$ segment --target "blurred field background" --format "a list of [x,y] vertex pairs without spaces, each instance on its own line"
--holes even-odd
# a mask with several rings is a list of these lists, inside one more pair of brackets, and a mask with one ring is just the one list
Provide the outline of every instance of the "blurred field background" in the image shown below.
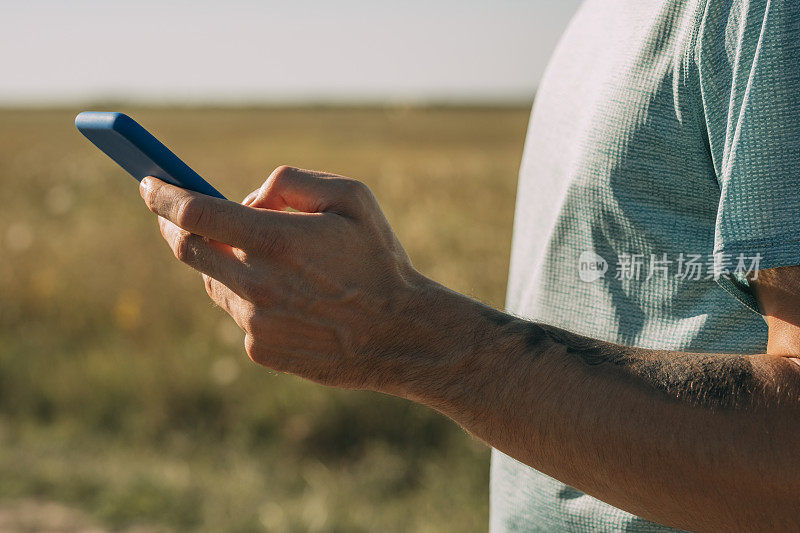
[[[77,110],[0,110],[0,528],[4,510],[39,502],[79,510],[89,523],[114,530],[161,531],[486,531],[488,514],[488,450],[451,422],[430,410],[382,395],[328,389],[269,372],[248,361],[242,346],[243,335],[225,313],[209,303],[198,275],[176,262],[158,233],[157,224],[139,198],[135,182],[89,144],[71,125]],[[231,199],[241,199],[281,163],[326,170],[359,178],[371,186],[418,269],[437,280],[499,307],[503,303],[517,174],[528,112],[525,108],[377,108],[132,109],[124,108]]]

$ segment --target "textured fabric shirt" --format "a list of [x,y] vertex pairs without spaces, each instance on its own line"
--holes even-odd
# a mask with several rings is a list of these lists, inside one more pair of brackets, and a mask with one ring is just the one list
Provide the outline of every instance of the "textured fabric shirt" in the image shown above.
[[[549,64],[534,104],[519,181],[507,304],[510,313],[606,341],[645,348],[701,352],[756,353],[765,350],[767,329],[740,271],[800,264],[800,0],[586,0],[569,25]],[[603,503],[494,451],[491,475],[491,530],[659,531],[662,527]],[[661,490],[655,478],[651,490]]]

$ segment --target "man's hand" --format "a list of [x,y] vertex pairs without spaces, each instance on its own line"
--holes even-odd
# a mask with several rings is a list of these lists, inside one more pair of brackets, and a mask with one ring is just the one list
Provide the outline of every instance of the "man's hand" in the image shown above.
[[782,305],[788,277],[776,284],[767,275],[756,287],[765,312],[787,324],[766,354],[693,354],[632,348],[599,341],[502,313],[434,283],[416,272],[367,188],[347,178],[281,167],[241,205],[190,192],[148,178],[141,189],[150,209],[160,215],[162,232],[179,259],[204,273],[208,293],[245,329],[247,353],[258,363],[330,385],[377,390],[408,398],[441,411],[496,449],[583,492],[650,520],[684,529],[717,531],[798,530],[800,493],[800,367],[789,360],[800,352],[790,348],[800,337],[796,310],[800,304]]
[[150,210],[158,215],[161,232],[179,260],[202,272],[208,295],[233,318],[244,331],[247,354],[259,364],[333,386],[352,388],[371,388],[381,379],[375,367],[399,332],[397,316],[413,297],[413,285],[420,280],[369,189],[357,180],[282,166],[275,170],[261,187],[249,195],[242,205],[181,189],[151,177],[141,181],[140,191]]

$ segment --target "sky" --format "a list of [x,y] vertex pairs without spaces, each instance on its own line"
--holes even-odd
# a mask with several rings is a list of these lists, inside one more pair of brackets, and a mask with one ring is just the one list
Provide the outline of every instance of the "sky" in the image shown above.
[[0,105],[46,105],[103,100],[120,100],[155,103],[215,103],[412,101],[530,101],[558,37],[581,0],[405,0],[396,2],[359,0],[229,0],[225,1],[79,0],[68,2],[50,0],[0,0]]

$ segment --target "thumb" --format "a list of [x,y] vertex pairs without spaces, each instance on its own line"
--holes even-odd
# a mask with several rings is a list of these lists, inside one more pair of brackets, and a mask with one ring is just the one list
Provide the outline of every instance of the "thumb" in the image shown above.
[[260,188],[251,192],[242,200],[241,204],[245,206],[250,206],[252,202],[256,199],[260,190]]
[[330,212],[353,216],[359,214],[364,204],[364,192],[371,194],[365,186],[356,180],[336,175],[284,166],[280,166],[272,173],[253,198],[247,197],[249,207],[276,210],[284,210],[288,208],[307,213]]

